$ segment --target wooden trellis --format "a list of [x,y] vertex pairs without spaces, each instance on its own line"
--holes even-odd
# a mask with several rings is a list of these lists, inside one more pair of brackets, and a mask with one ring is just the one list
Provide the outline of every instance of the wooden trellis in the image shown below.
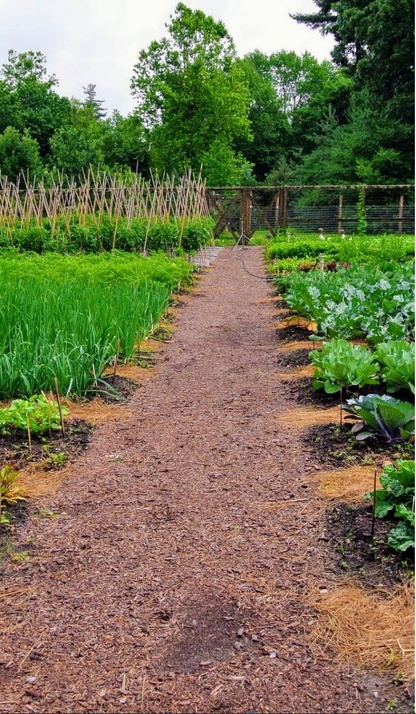
[[39,226],[44,218],[48,218],[54,225],[61,216],[69,221],[71,216],[76,214],[81,223],[88,217],[93,216],[98,225],[105,214],[116,219],[122,217],[127,218],[128,222],[138,217],[147,219],[158,218],[167,220],[172,217],[184,222],[189,218],[196,218],[209,215],[209,211],[204,181],[200,176],[194,177],[190,171],[178,180],[167,176],[153,176],[151,181],[145,181],[140,175],[136,175],[129,183],[108,174],[95,174],[90,170],[80,185],[63,177],[51,186],[45,186],[42,182],[35,186],[27,185],[24,180],[14,183],[0,177],[0,225],[12,225],[18,222],[35,221]]

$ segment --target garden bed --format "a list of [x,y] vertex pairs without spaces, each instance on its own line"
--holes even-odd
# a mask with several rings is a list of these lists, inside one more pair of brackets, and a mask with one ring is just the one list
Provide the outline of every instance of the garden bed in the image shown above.
[[[336,663],[337,644],[315,634],[315,625],[329,621],[326,615],[321,616],[316,599],[335,594],[346,578],[324,514],[328,503],[317,487],[323,462],[315,455],[301,423],[295,427],[281,418],[293,410],[293,388],[275,376],[276,338],[269,303],[265,303],[265,283],[246,276],[232,251],[223,251],[215,267],[191,298],[172,341],[161,345],[154,376],[125,403],[104,406],[117,414],[113,420],[103,418],[94,431],[89,448],[66,472],[59,491],[53,490],[40,503],[33,503],[23,528],[13,531],[15,554],[28,552],[24,563],[4,557],[5,598],[0,603],[7,627],[0,670],[4,700],[0,712],[134,711],[236,711],[369,712],[379,714],[394,700],[397,711],[406,714],[412,710],[410,686],[396,678],[402,661],[398,652],[397,667],[363,666],[348,653]],[[261,269],[261,254],[250,247],[246,259],[255,276]]]

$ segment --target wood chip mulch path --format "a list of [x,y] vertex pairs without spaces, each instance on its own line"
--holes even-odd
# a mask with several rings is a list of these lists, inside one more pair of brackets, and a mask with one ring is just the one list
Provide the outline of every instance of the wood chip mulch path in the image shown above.
[[159,352],[155,375],[133,394],[125,414],[98,426],[84,455],[78,458],[57,493],[42,502],[46,513],[56,512],[56,518],[41,518],[34,513],[18,528],[14,548],[29,555],[20,561],[4,559],[2,567],[0,674],[0,712],[33,712],[237,712],[241,713],[384,712],[391,693],[389,679],[336,665],[331,651],[314,650],[307,637],[318,615],[308,603],[309,594],[337,583],[322,539],[322,509],[316,507],[320,498],[310,476],[315,467],[297,432],[278,420],[278,416],[293,407],[289,389],[277,379],[277,336],[273,324],[272,288],[265,279],[260,247],[223,250],[179,311],[174,339]]

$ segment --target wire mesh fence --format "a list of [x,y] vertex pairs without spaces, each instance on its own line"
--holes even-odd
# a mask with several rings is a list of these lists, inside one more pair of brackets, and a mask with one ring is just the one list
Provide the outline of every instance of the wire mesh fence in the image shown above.
[[215,231],[217,235],[226,229],[234,235],[243,234],[249,238],[258,230],[265,230],[276,236],[279,230],[290,229],[307,232],[344,233],[360,233],[373,234],[394,233],[398,234],[413,233],[415,229],[415,214],[414,185],[402,185],[370,186],[356,185],[211,188],[207,189],[207,198],[211,213],[217,220]]

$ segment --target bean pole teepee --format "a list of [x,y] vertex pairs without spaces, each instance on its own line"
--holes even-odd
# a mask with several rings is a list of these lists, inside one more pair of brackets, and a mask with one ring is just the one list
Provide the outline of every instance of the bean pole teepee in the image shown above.
[[115,247],[119,218],[126,219],[129,227],[132,220],[138,218],[147,220],[146,240],[153,220],[167,222],[173,219],[179,224],[181,238],[187,221],[210,215],[206,198],[205,183],[200,174],[196,177],[190,170],[181,177],[151,175],[149,182],[137,174],[133,174],[128,180],[90,167],[79,182],[60,173],[52,184],[47,186],[42,182],[30,184],[23,174],[15,183],[0,175],[0,227],[13,229],[20,224],[34,223],[41,226],[44,219],[49,219],[52,235],[58,222],[62,225],[62,218],[69,232],[70,223],[75,217],[82,226],[91,220],[99,227],[106,216],[114,220],[114,236],[113,247]]

